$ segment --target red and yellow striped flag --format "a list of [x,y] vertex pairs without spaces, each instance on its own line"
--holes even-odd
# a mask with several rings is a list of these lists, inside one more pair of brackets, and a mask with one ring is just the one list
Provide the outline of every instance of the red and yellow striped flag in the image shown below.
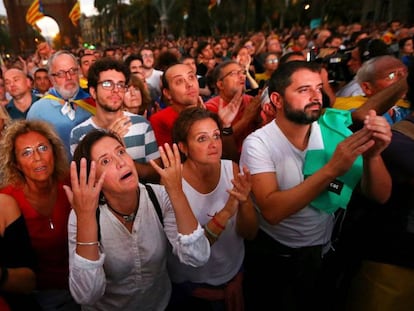
[[30,6],[26,14],[26,22],[32,26],[34,26],[37,21],[43,17],[44,17],[44,10],[42,4],[40,0],[34,0],[32,4]]
[[78,22],[81,16],[80,6],[80,2],[78,0],[74,5],[69,14],[69,17],[72,23],[75,27],[78,25]]

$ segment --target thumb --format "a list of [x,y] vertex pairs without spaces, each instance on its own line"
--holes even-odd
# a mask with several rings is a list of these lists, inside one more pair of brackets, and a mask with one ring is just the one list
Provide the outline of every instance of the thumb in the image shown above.
[[371,109],[368,111],[368,116],[371,117],[375,117],[377,114],[375,110]]

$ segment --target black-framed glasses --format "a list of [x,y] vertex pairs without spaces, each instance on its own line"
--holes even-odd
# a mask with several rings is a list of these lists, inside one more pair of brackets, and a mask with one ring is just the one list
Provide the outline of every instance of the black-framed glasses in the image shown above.
[[52,76],[60,78],[66,78],[68,73],[72,76],[78,75],[79,69],[77,68],[69,68],[71,69],[64,71],[66,70],[61,70],[51,74]]
[[119,91],[125,92],[126,91],[128,87],[125,83],[126,82],[119,82],[115,83],[114,81],[110,80],[105,80],[97,83],[99,86],[99,84],[101,85],[103,89],[113,91],[115,87]]
[[229,72],[221,77],[219,80],[223,80],[227,77],[229,76],[232,77],[236,77],[242,75],[246,75],[247,73],[247,71],[245,70],[233,70]]

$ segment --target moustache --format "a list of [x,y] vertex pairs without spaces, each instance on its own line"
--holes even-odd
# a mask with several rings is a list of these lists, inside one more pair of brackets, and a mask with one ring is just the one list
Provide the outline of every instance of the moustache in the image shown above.
[[310,104],[305,105],[304,109],[311,108],[314,106],[318,106],[321,110],[322,108],[322,103],[318,102],[311,102],[313,103],[308,103]]

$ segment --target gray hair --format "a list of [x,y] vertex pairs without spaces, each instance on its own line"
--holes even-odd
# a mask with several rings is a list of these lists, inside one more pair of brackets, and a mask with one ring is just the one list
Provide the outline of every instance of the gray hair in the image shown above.
[[356,81],[360,84],[364,82],[368,82],[373,83],[377,80],[378,74],[381,74],[381,71],[384,70],[384,67],[387,67],[387,69],[394,67],[399,67],[404,66],[402,62],[394,56],[390,55],[384,55],[382,56],[378,56],[370,59],[364,62],[361,67],[356,74]]
[[50,76],[53,72],[52,73],[52,68],[57,57],[61,56],[62,55],[69,55],[74,61],[77,67],[78,65],[78,61],[76,57],[70,52],[66,50],[59,50],[51,55],[48,61],[48,73]]

